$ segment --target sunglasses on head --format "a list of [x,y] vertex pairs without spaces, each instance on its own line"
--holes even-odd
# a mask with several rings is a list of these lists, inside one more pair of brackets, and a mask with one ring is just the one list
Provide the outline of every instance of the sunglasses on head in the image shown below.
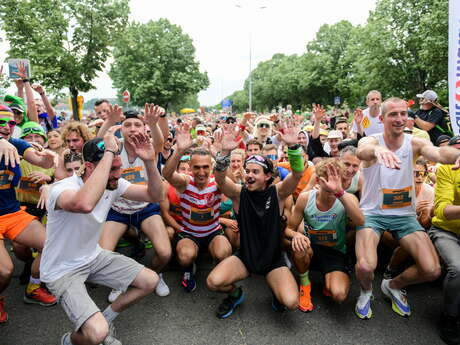
[[267,158],[274,161],[278,159],[278,155],[274,154],[269,154],[271,155],[266,155]]
[[424,171],[413,171],[414,177],[422,177],[426,175],[427,173]]
[[258,128],[270,128],[270,125],[267,123],[260,123],[259,125],[258,123]]
[[22,134],[23,135],[25,136],[31,134],[38,134],[43,135],[43,128],[39,127],[31,127],[23,129]]
[[[92,153],[91,157],[89,157],[88,161],[93,162],[101,160],[104,154],[106,149],[104,141],[101,140],[101,141],[96,144],[98,151]],[[122,143],[118,143],[119,145],[119,149],[117,153],[116,151],[116,155],[120,155],[120,154],[122,150]]]
[[250,163],[254,163],[259,165],[266,169],[268,169],[268,166],[266,158],[260,155],[252,155],[246,159],[245,164],[246,165]]
[[13,120],[9,118],[0,118],[0,127],[5,127],[7,125],[11,127],[13,127],[17,125],[16,121]]
[[190,161],[190,155],[185,155],[180,158],[180,162],[186,162]]

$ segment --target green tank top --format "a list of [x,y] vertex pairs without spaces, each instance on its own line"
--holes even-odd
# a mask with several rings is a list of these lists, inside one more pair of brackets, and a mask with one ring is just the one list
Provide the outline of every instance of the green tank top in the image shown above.
[[342,204],[338,198],[329,210],[324,212],[319,210],[316,205],[317,190],[310,190],[308,202],[304,210],[305,231],[313,244],[327,246],[335,249],[345,254],[346,252],[346,230],[347,218],[344,206]]

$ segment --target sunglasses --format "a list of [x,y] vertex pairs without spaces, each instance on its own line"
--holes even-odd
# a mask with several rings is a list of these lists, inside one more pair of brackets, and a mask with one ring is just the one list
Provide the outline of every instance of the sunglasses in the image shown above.
[[0,127],[5,127],[7,124],[9,127],[13,127],[17,125],[16,121],[12,120],[9,118],[0,118]]
[[267,158],[274,161],[278,159],[278,155],[274,154],[269,154],[271,155],[266,155]]
[[166,140],[171,143],[175,140],[172,138],[167,138]]
[[426,176],[427,172],[423,171],[413,171],[414,178],[415,177],[422,177]]
[[190,161],[190,155],[185,155],[180,158],[180,162],[186,162]]
[[198,135],[205,135],[205,131],[201,130],[200,130],[195,133]]
[[260,123],[262,124],[258,124],[258,128],[270,128],[270,125],[266,123]]
[[[97,143],[96,146],[98,150],[97,152],[93,152],[89,158],[88,157],[87,161],[92,162],[100,161],[102,158],[106,150],[104,141],[101,141]],[[120,154],[122,150],[122,143],[118,143],[119,145],[119,149],[117,153],[116,151],[116,155],[120,155]]]
[[231,124],[236,122],[236,119],[230,118],[229,117],[226,121],[227,124]]
[[43,128],[39,127],[31,127],[23,129],[22,134],[24,136],[31,134],[37,134],[44,135],[44,131]]

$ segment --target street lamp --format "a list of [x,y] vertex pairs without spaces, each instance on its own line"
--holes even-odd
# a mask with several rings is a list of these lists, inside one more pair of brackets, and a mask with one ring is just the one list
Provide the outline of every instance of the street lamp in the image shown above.
[[[253,111],[252,110],[252,25],[250,19],[249,22],[249,51],[249,85],[248,89],[249,93],[248,98],[249,112]],[[266,8],[266,6],[260,6],[253,8],[258,10],[262,10]],[[239,8],[244,9],[244,7],[243,6],[239,4],[235,4],[235,6]]]

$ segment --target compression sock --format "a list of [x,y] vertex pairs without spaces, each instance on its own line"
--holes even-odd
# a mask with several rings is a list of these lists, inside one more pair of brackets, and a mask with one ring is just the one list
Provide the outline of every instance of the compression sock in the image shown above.
[[308,269],[305,273],[299,274],[300,280],[300,285],[301,285],[305,286],[310,285],[309,273]]
[[109,324],[113,322],[113,320],[120,314],[117,312],[113,311],[113,310],[110,304],[103,312],[103,315]]
[[29,294],[33,292],[36,289],[40,287],[41,282],[39,278],[34,278],[31,276],[30,275],[29,283],[27,287],[26,292]]

